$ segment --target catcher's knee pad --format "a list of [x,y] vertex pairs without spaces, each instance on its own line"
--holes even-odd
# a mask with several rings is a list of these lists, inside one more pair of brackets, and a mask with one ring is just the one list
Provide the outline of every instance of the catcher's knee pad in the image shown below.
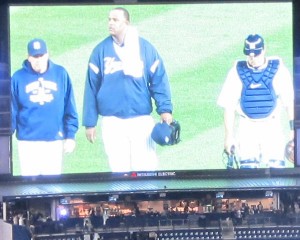
[[259,166],[259,162],[258,160],[254,158],[255,159],[246,159],[240,160],[240,167],[241,169],[246,168],[258,168]]
[[285,162],[284,160],[280,160],[270,159],[268,163],[269,167],[272,168],[284,168],[285,166]]

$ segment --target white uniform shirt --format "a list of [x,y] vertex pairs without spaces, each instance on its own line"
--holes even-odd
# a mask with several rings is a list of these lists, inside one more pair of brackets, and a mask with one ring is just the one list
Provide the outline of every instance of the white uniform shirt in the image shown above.
[[[293,82],[289,71],[283,63],[281,59],[277,57],[268,57],[266,62],[261,68],[267,67],[268,61],[272,59],[277,59],[280,61],[278,70],[274,77],[273,82],[273,86],[276,94],[278,98],[277,106],[272,115],[273,116],[279,114],[282,106],[286,107],[293,108],[294,100]],[[237,61],[234,65],[229,71],[220,94],[216,104],[226,109],[236,110],[239,115],[246,117],[241,108],[240,103],[241,95],[243,84],[241,80],[237,71]]]

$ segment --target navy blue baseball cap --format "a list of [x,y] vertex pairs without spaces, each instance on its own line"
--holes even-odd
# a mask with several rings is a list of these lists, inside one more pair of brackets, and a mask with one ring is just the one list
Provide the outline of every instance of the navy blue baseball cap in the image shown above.
[[151,135],[152,139],[158,144],[162,146],[167,145],[169,145],[171,140],[172,134],[172,127],[165,122],[161,122],[163,123],[156,123],[156,124],[153,129]]
[[261,54],[261,53],[264,48],[264,40],[260,35],[256,34],[251,34],[245,39],[244,46],[244,53],[245,55],[249,55],[253,54],[255,56]]
[[47,53],[48,52],[46,42],[43,40],[38,38],[34,38],[29,42],[27,46],[28,54],[28,55],[33,56],[43,55]]

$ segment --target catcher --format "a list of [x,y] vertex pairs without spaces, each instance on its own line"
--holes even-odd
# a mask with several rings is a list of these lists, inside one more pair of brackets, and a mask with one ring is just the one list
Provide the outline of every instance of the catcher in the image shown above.
[[294,128],[293,124],[294,114],[294,97],[293,82],[290,73],[282,61],[279,57],[266,57],[266,49],[264,43],[264,39],[258,34],[251,35],[244,40],[244,53],[246,56],[246,60],[237,61],[229,72],[226,79],[218,99],[218,105],[224,109],[225,139],[224,148],[227,153],[231,153],[231,147],[235,145],[235,153],[238,158],[240,168],[257,168],[261,167],[280,168],[285,167],[285,154],[286,136],[282,122],[282,109],[286,109],[289,120],[289,140],[293,143],[294,133]]

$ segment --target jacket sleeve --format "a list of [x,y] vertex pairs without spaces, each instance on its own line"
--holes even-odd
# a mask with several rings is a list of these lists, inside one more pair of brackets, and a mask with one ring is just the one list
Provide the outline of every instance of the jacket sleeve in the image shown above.
[[99,112],[98,113],[97,95],[101,85],[101,78],[100,63],[99,61],[100,57],[98,57],[97,48],[96,48],[91,55],[90,59],[89,60],[87,72],[86,76],[84,93],[83,100],[83,114],[82,125],[86,127],[95,127],[97,124]]
[[66,89],[65,96],[64,117],[64,125],[65,139],[75,139],[75,135],[78,130],[78,124],[79,126],[78,119],[78,115],[76,105],[72,83],[72,82],[67,72],[66,73]]
[[18,107],[17,96],[17,90],[15,84],[14,75],[11,79],[11,132],[13,135],[16,130],[17,116],[18,110],[19,112]]
[[173,109],[173,107],[171,99],[171,91],[168,76],[162,59],[153,46],[152,48],[148,49],[148,53],[147,56],[152,56],[146,61],[149,61],[149,64],[147,63],[149,78],[149,88],[151,96],[154,99],[156,107],[156,111],[158,114],[165,113],[165,112],[172,113]]

